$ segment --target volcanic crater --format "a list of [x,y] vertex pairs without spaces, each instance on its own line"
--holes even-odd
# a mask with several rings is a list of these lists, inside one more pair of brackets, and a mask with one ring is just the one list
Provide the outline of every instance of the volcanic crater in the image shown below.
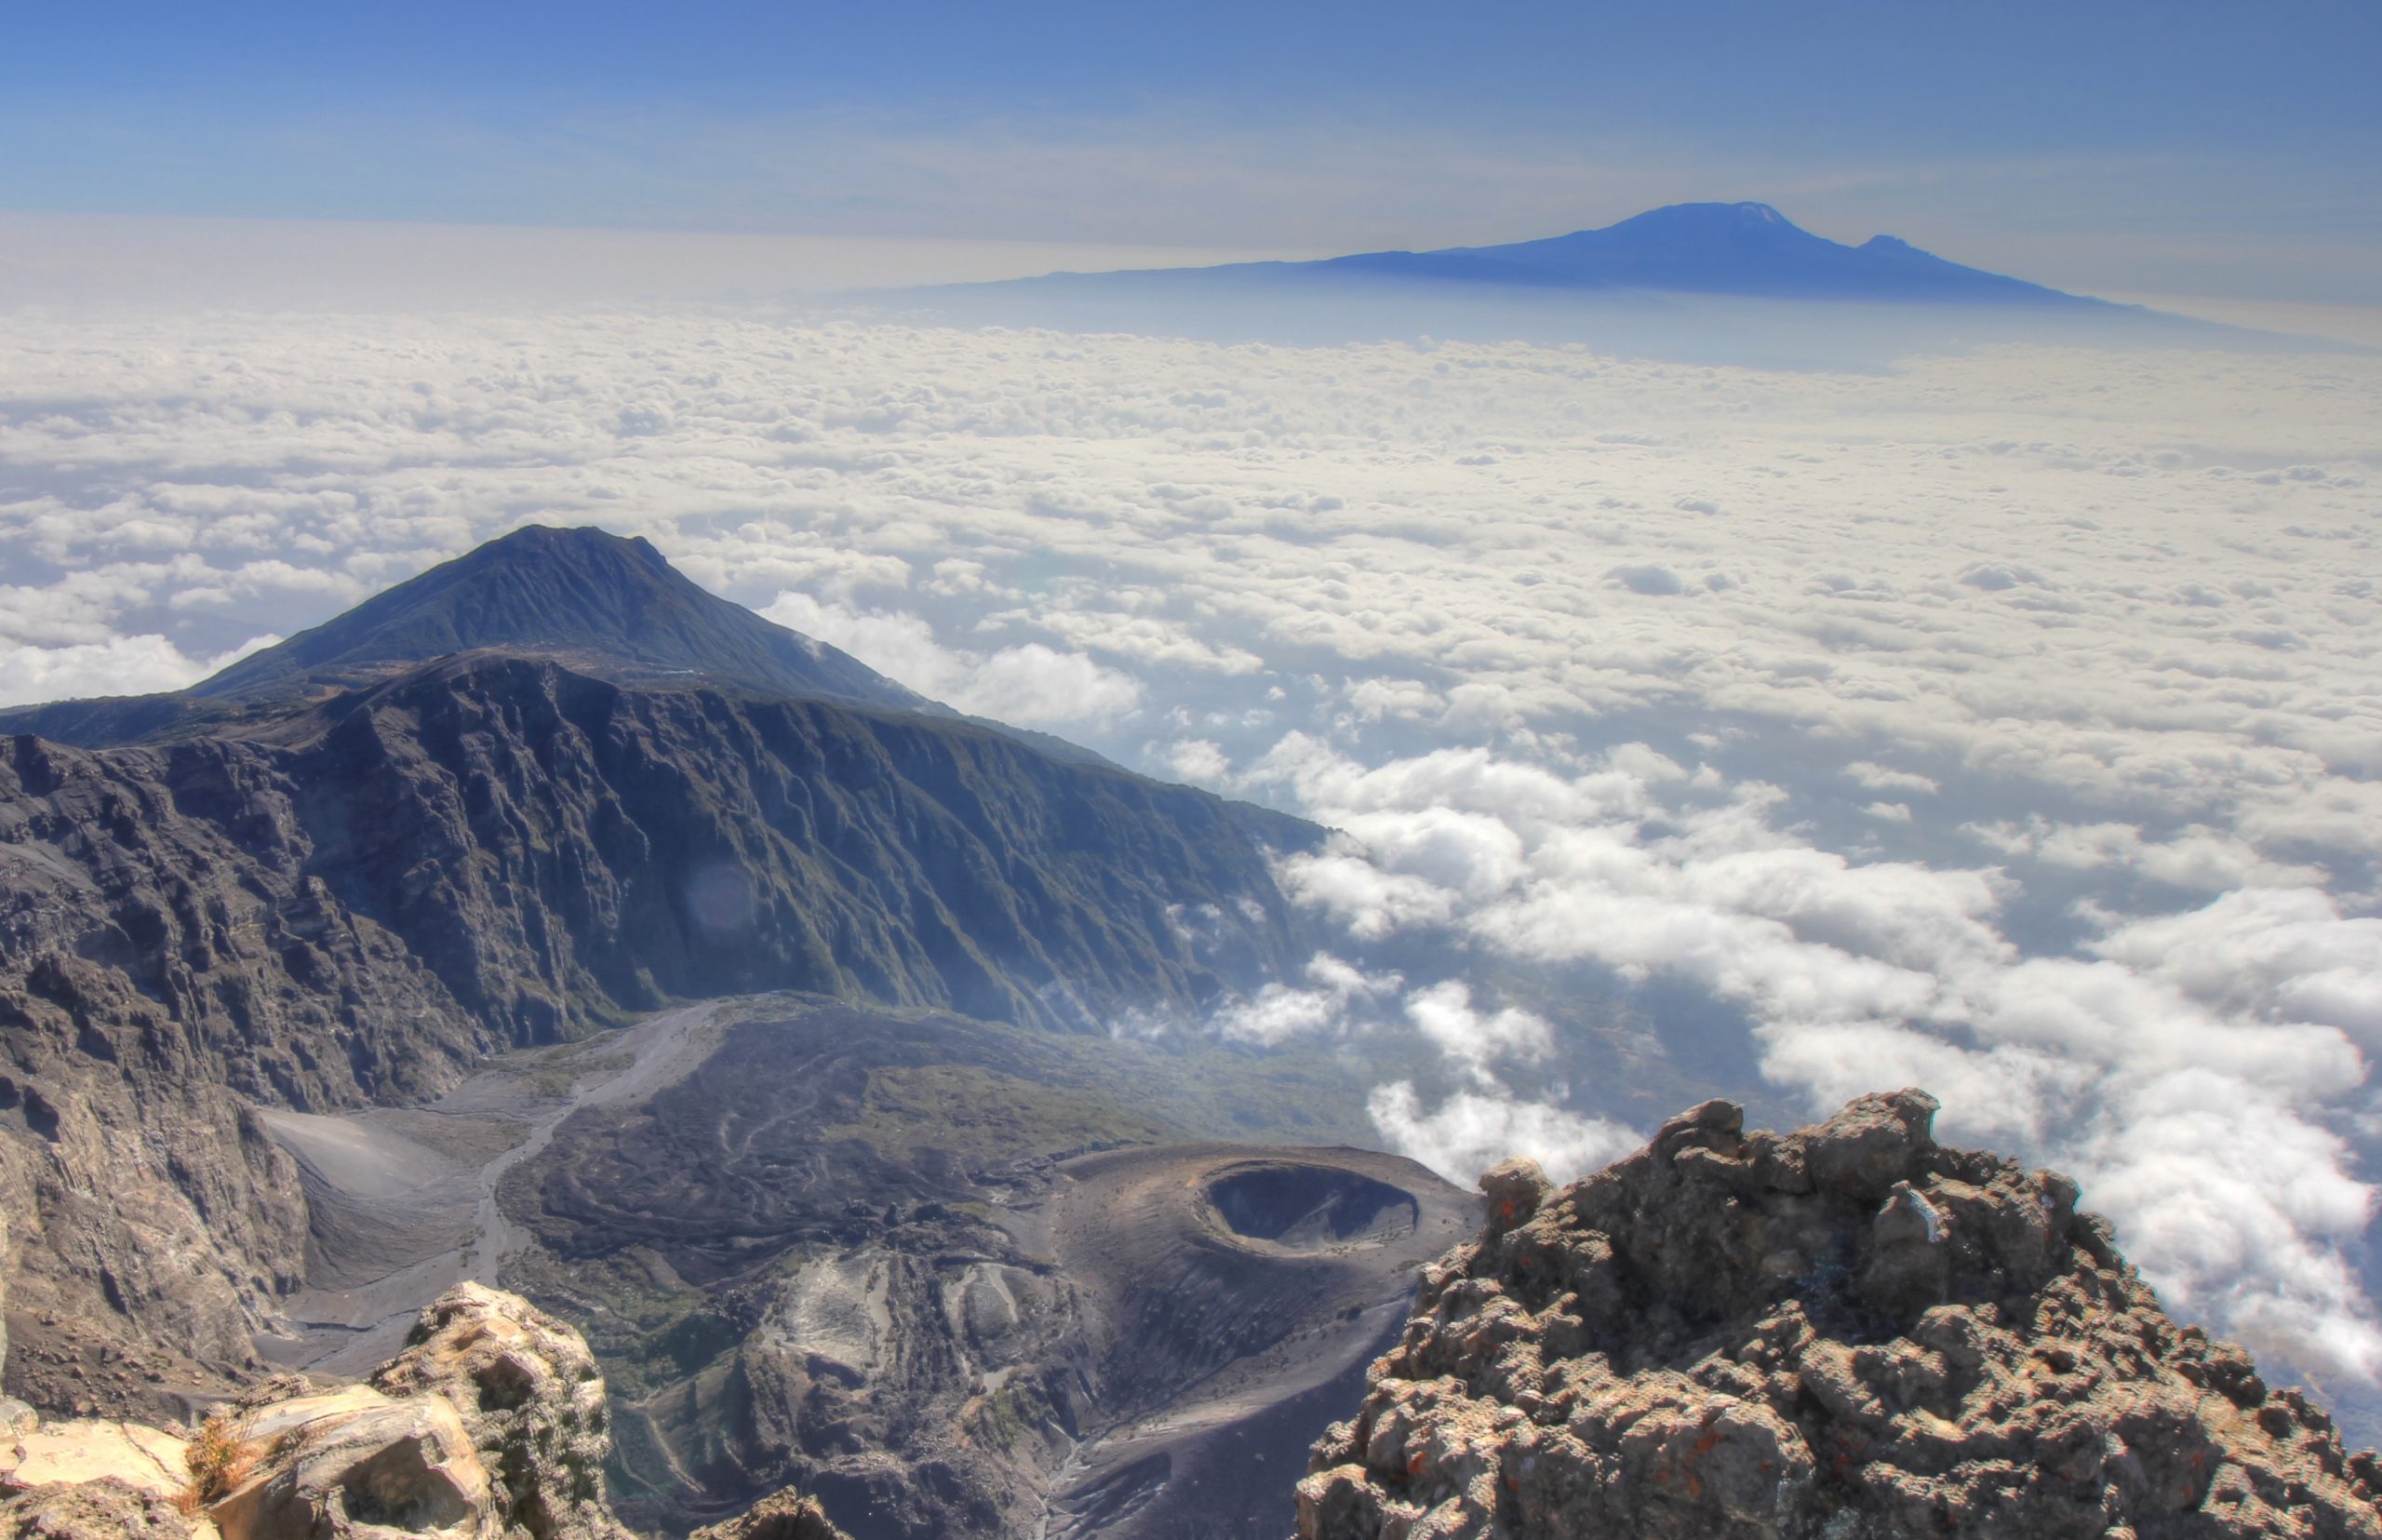
[[1421,1206],[1413,1194],[1350,1169],[1292,1159],[1260,1159],[1235,1163],[1218,1171],[1203,1190],[1207,1210],[1226,1232],[1241,1240],[1289,1252],[1325,1252],[1353,1246],[1380,1245],[1413,1232],[1418,1223]]
[[[815,1493],[858,1540],[965,1533],[1116,1537],[1174,1534],[1192,1514],[1278,1533],[1292,1518],[1281,1452],[1301,1448],[1361,1392],[1363,1365],[1392,1344],[1421,1264],[1469,1233],[1478,1203],[1410,1160],[1337,1145],[1241,1142],[1249,1133],[1337,1138],[1295,1065],[1269,1065],[1265,1088],[1225,1054],[1173,1054],[928,1012],[880,1013],[818,998],[777,997],[687,1008],[581,1045],[502,1057],[429,1108],[271,1119],[274,1134],[301,1159],[314,1216],[310,1277],[276,1355],[295,1366],[347,1368],[459,1276],[504,1282],[583,1324],[612,1390],[615,1499],[630,1521],[674,1532],[730,1514],[783,1484]],[[1235,1142],[1185,1139],[1230,1127]]]

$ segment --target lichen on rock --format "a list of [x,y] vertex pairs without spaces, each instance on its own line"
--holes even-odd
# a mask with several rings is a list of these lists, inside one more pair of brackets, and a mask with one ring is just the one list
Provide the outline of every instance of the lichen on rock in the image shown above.
[[1484,1234],[1427,1267],[1403,1341],[1372,1367],[1361,1409],[1318,1441],[1297,1498],[1300,1540],[1389,1540],[1625,1534],[1636,1540],[1842,1540],[1898,1536],[2382,1536],[2382,1462],[2345,1452],[2328,1415],[2295,1390],[2269,1390],[2241,1348],[2171,1320],[2067,1178],[1933,1140],[1934,1098],[1908,1090],[1857,1099],[1826,1123],[1787,1135],[1744,1132],[1742,1108],[1711,1101],[1665,1124],[1646,1150],[1556,1193],[1526,1163],[1507,1162],[1482,1179],[1491,1207]]

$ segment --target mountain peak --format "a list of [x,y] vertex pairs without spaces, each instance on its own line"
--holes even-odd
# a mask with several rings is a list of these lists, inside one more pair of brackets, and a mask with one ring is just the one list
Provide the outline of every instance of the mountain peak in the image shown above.
[[2077,306],[2098,302],[1949,261],[1882,234],[1855,248],[1802,229],[1769,204],[1743,201],[1684,203],[1660,207],[1606,227],[1540,240],[1396,256],[1396,269],[1405,275],[1547,288],[1693,292],[1782,298],[1963,304]]
[[448,659],[475,670],[499,656],[542,660],[572,672],[634,688],[706,686],[776,699],[802,699],[967,720],[1062,760],[1116,768],[1097,754],[1051,735],[953,712],[832,647],[704,590],[677,570],[649,541],[593,527],[562,527],[525,525],[373,596],[347,612],[244,659],[181,691],[38,703],[0,711],[0,734],[22,732],[89,748],[220,730],[234,719],[271,720],[341,691],[381,687]]
[[1773,207],[1755,200],[1731,203],[1692,202],[1662,206],[1602,228],[1582,231],[1562,239],[1608,238],[1626,234],[1641,238],[1652,236],[1685,240],[1740,239],[1747,235],[1809,241],[1822,240],[1800,228]]
[[578,564],[594,570],[612,566],[622,574],[663,580],[676,575],[662,554],[644,536],[622,536],[596,526],[561,526],[524,524],[476,547],[448,565],[481,570],[502,566],[529,567],[556,564]]
[[645,536],[620,536],[596,526],[554,526],[531,523],[521,526],[477,547],[463,559],[512,559],[546,556],[557,552],[629,555],[653,568],[667,569],[668,562]]
[[2121,307],[1948,261],[1884,234],[1853,247],[1806,230],[1767,202],[1685,202],[1659,207],[1600,228],[1512,243],[1418,250],[1382,250],[1302,262],[1251,262],[1211,268],[1053,275],[984,287],[985,292],[1121,294],[1166,287],[1196,286],[1202,297],[1276,290],[1312,297],[1318,283],[1366,287],[1376,295],[1384,283],[1485,292],[1525,289],[1611,294],[1682,293],[1783,300],[2025,310],[2118,312]]
[[1690,202],[1662,206],[1619,223],[1651,221],[1673,222],[1700,221],[1717,221],[1750,225],[1777,225],[1791,229],[1799,229],[1774,207],[1757,201]]
[[677,571],[649,541],[596,529],[526,525],[369,599],[343,615],[237,663],[192,689],[194,696],[221,699],[348,687],[451,653],[497,649],[552,657],[584,671],[613,677],[687,676],[777,695],[816,697],[913,710],[929,703],[841,652],[710,594]]

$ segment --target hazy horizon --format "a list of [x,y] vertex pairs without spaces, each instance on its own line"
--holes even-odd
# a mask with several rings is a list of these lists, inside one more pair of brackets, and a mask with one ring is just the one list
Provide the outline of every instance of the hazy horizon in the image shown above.
[[719,0],[664,11],[606,2],[561,16],[529,7],[310,7],[262,0],[202,14],[142,1],[21,16],[0,64],[0,123],[21,151],[0,167],[0,213],[257,219],[1326,254],[1516,239],[1607,224],[1664,202],[1762,200],[1840,241],[1887,232],[1973,264],[2069,289],[2126,288],[2237,301],[2382,305],[2382,116],[2364,74],[2382,46],[2382,13],[2351,0],[2295,7],[2288,24],[2247,26],[2226,6],[2117,4],[2084,12],[2031,1],[1973,14],[1840,5],[1790,15],[1745,0],[1684,13],[1529,4],[1460,20],[1419,3],[1124,11],[1056,0],[995,14],[943,3],[821,12]]
[[[1064,272],[1093,273],[1321,259],[1373,248],[1352,244],[1234,248],[925,236],[892,238],[718,231],[609,229],[162,214],[54,213],[0,209],[0,307],[92,312],[167,306],[263,311],[529,308],[582,305],[794,302],[833,307],[853,292],[1003,281]],[[2382,346],[2382,304],[2300,301],[2266,294],[2148,288],[2139,280],[2074,291],[2201,320],[2361,346]],[[1472,231],[1444,244],[1477,245],[1567,234],[1585,224]],[[1992,269],[1972,249],[1935,249],[1936,256]],[[1805,227],[1851,245],[1877,233]],[[2064,287],[2040,270],[1999,269],[2014,277]]]

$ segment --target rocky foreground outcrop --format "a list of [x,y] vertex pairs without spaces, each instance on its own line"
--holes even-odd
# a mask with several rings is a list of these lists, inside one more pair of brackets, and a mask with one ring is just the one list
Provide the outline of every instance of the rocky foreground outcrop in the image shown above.
[[[512,1295],[466,1282],[449,1291],[421,1317],[404,1351],[364,1384],[319,1389],[300,1376],[283,1376],[217,1410],[202,1426],[175,1433],[134,1424],[87,1419],[47,1424],[20,1407],[0,1413],[0,1540],[90,1540],[126,1534],[165,1540],[378,1540],[424,1533],[456,1540],[631,1540],[606,1503],[601,1470],[610,1449],[604,1386],[583,1341],[571,1330]],[[736,1540],[844,1540],[810,1503],[783,1493],[721,1531]]]
[[689,1540],[846,1540],[846,1536],[830,1522],[816,1499],[784,1492],[764,1500],[740,1518],[694,1531]]
[[1848,1540],[1889,1536],[2065,1537],[2382,1536],[2382,1462],[2345,1451],[2327,1414],[2294,1390],[2269,1390],[2242,1349],[2171,1320],[2065,1177],[1933,1141],[1934,1098],[1907,1091],[1858,1099],[1825,1124],[1786,1135],[1743,1132],[1741,1108],[1712,1101],[1666,1124],[1646,1150],[1558,1193],[1528,1161],[1508,1162],[1483,1177],[1490,1215],[1482,1236],[1428,1267],[1402,1344],[1373,1365],[1361,1411],[1319,1440],[1297,1499],[1301,1540],[1628,1535],[1634,1540]]

